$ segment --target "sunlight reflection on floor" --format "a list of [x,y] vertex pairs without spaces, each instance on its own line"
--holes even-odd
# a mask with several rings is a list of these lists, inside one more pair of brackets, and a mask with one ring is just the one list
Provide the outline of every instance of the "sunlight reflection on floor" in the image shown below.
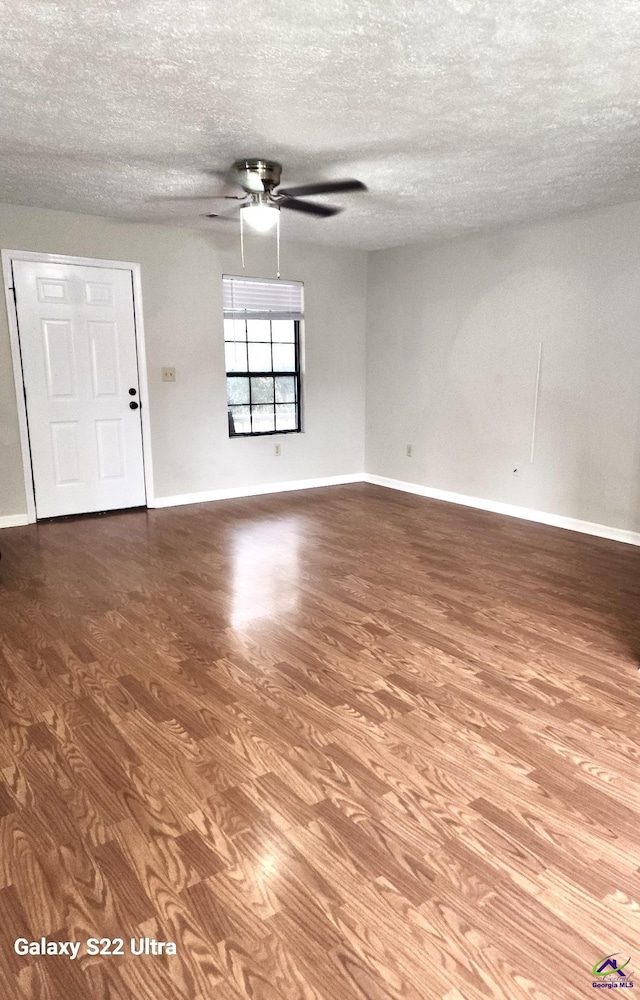
[[296,608],[299,597],[299,580],[300,570],[299,559],[302,536],[302,518],[292,516],[278,520],[277,525],[271,520],[260,523],[249,523],[239,526],[234,539],[232,555],[233,567],[233,580],[231,626],[240,629],[253,620],[292,611]]

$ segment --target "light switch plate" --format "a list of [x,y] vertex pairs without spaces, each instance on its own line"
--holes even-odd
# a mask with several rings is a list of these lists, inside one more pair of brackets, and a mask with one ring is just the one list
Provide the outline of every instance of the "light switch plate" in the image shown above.
[[162,375],[162,381],[167,382],[176,382],[176,371],[175,367],[162,367],[161,371]]

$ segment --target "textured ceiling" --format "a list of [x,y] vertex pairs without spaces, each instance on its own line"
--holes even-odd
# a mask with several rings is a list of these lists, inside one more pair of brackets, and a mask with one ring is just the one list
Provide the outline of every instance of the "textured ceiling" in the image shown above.
[[347,206],[344,214],[324,221],[283,213],[283,237],[372,249],[433,239],[513,222],[536,220],[588,207],[640,198],[640,8],[637,0],[278,0],[266,4],[243,0],[0,0],[0,201],[140,220],[212,227],[199,213],[227,208],[229,202],[168,202],[168,195],[204,195],[223,190],[223,182],[206,171],[224,169],[237,157],[258,155],[282,160],[286,184],[352,175],[366,182],[370,192],[331,199]]

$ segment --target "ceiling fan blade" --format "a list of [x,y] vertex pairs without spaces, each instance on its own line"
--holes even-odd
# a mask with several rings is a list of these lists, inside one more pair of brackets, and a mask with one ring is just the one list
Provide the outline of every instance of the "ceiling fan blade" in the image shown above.
[[240,218],[240,211],[243,206],[241,205],[237,205],[231,210],[219,213],[215,212],[204,213],[204,218],[226,221],[238,222]]
[[282,197],[277,203],[280,207],[320,217],[327,217],[335,215],[343,211],[342,207],[322,205],[323,204],[315,204],[289,197]]
[[277,193],[288,197],[292,197],[323,194],[345,191],[367,190],[366,184],[354,179],[344,179],[344,180],[320,182],[286,188],[279,188]]
[[213,200],[235,200],[240,201],[245,199],[246,195],[239,196],[231,195],[178,195],[153,198],[147,200],[155,202],[198,202],[209,202]]

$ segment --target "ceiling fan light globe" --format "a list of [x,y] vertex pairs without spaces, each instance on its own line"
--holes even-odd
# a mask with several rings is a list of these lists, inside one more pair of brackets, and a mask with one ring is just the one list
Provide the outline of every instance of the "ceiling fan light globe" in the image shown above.
[[248,226],[257,232],[263,233],[268,231],[276,225],[279,214],[279,208],[263,204],[255,204],[243,207],[241,210],[243,222]]

